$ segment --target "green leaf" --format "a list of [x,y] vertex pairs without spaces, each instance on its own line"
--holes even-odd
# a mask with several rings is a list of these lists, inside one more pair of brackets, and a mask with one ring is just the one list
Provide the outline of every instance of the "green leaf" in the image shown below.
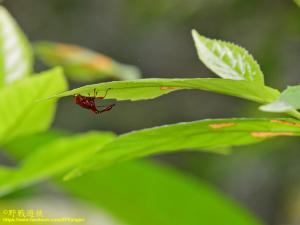
[[259,84],[264,84],[264,76],[258,64],[248,52],[248,51],[234,44],[222,41],[210,39],[203,36],[199,35],[197,31],[193,29],[192,34],[197,49],[198,55],[201,61],[211,70],[219,76],[226,79],[243,80],[252,81]]
[[37,56],[46,64],[50,66],[58,65],[63,67],[68,77],[73,80],[83,82],[89,82],[97,80],[109,79],[128,80],[136,79],[140,78],[140,71],[136,67],[119,63],[109,57],[81,47],[74,45],[50,42],[39,42],[34,45],[34,49]]
[[270,103],[259,107],[260,110],[267,112],[274,112],[279,113],[288,112],[294,109],[295,108],[291,105],[283,101],[277,101]]
[[18,160],[23,158],[27,155],[31,153],[36,150],[36,149],[48,144],[53,141],[57,140],[59,138],[68,136],[69,134],[66,132],[51,129],[43,132],[35,133],[15,138],[11,141],[3,145],[3,149],[4,149],[6,153],[9,153],[9,155]]
[[32,56],[31,47],[27,40],[25,36],[14,20],[8,12],[4,7],[0,6],[0,86],[11,83],[17,80],[19,80],[30,74],[32,70]]
[[206,120],[169,125],[136,131],[121,135],[112,142],[105,146],[91,159],[87,162],[67,175],[64,179],[69,179],[91,169],[109,166],[119,162],[140,157],[161,153],[184,150],[197,150],[223,153],[223,148],[230,146],[239,146],[259,142],[271,137],[280,136],[300,136],[300,123],[294,120],[266,119],[226,119],[210,120]]
[[52,100],[51,101],[37,102],[37,99],[48,96],[57,92],[66,90],[66,83],[63,75],[61,69],[57,68],[42,73],[37,76],[30,77],[10,85],[6,86],[0,90],[1,101],[0,102],[0,145],[17,137],[45,130],[49,127],[52,121],[56,106],[56,102]]
[[[114,134],[107,132],[88,132],[90,133],[80,134],[72,136],[62,137],[56,138],[49,142],[39,146],[29,155],[23,159],[17,168],[5,169],[0,170],[0,195],[4,195],[18,189],[26,187],[42,181],[52,176],[57,175],[68,170],[69,170],[80,162],[91,157],[97,151],[103,146],[109,142],[114,138]],[[19,148],[27,146],[24,143],[20,142]]]
[[59,182],[67,191],[75,196],[96,206],[108,212],[125,224],[138,225],[200,225],[198,224],[213,225],[229,224],[232,225],[256,225],[261,224],[243,209],[214,188],[203,181],[194,179],[176,171],[171,168],[153,163],[139,162],[133,162],[122,164],[97,172],[91,172],[77,179],[66,182]]
[[294,0],[294,1],[300,8],[300,0]]
[[300,85],[296,85],[298,86],[290,86],[280,94],[280,95],[276,100],[271,103],[261,106],[259,109],[266,112],[282,113],[284,112],[292,114],[296,117],[299,118],[299,113],[295,110],[300,109],[300,103],[299,99],[300,95]]
[[103,96],[106,91],[110,88],[107,94],[107,99],[128,100],[142,100],[155,98],[161,95],[169,93],[176,90],[189,89],[197,89],[215,92],[239,97],[258,102],[272,102],[278,97],[279,93],[278,91],[269,87],[253,83],[253,82],[230,80],[215,78],[193,78],[189,79],[144,79],[129,81],[115,81],[83,86],[79,88],[74,89],[51,97],[59,97],[70,96],[75,94],[79,94],[87,96],[94,93],[94,89],[98,91],[98,96]]

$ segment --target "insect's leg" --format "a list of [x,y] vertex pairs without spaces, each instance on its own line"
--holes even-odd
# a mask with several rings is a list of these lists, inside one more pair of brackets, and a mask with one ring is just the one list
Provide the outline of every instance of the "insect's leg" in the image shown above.
[[96,88],[94,88],[94,98],[98,98],[97,97],[98,91],[97,93]]
[[101,113],[106,112],[111,110],[115,105],[116,104],[111,104],[106,106],[105,107],[105,108],[98,113]]
[[96,114],[99,114],[101,112],[95,108],[96,109],[91,109],[89,110]]
[[96,97],[99,99],[104,99],[107,95],[108,91],[112,89],[110,88],[109,87],[106,91],[104,96]]

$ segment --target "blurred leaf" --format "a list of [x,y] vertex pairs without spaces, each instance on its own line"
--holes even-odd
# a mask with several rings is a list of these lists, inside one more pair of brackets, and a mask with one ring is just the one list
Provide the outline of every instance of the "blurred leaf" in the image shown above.
[[285,112],[289,112],[293,111],[297,114],[296,110],[299,109],[300,109],[300,100],[299,102],[300,94],[300,85],[296,85],[298,86],[290,86],[281,93],[277,100],[269,104],[264,105],[260,107],[260,110],[268,112],[280,113]]
[[[80,134],[68,137],[63,137],[57,138],[45,144],[39,146],[32,152],[23,159],[18,167],[9,169],[8,168],[0,170],[0,195],[4,195],[18,189],[23,188],[41,181],[53,176],[69,170],[83,160],[91,157],[95,152],[100,150],[102,146],[103,146],[109,142],[114,138],[114,134],[107,132],[88,132],[90,133]],[[28,147],[24,143],[20,142],[19,148],[24,148]]]
[[44,145],[46,145],[53,141],[57,140],[58,138],[65,137],[69,136],[70,134],[66,132],[55,130],[48,130],[45,132],[41,132],[28,135],[15,138],[11,141],[3,145],[3,149],[8,153],[15,159],[20,159],[24,157],[34,151],[38,148],[40,148]]
[[203,181],[195,180],[170,168],[153,163],[139,162],[133,162],[119,165],[97,172],[93,172],[68,182],[59,182],[66,190],[74,195],[99,207],[106,210],[119,219],[123,220],[124,224],[137,225],[197,225],[201,224],[210,225],[219,225],[223,224],[238,225],[255,225],[262,224],[252,217],[244,210],[231,201],[212,187]]
[[197,49],[198,55],[201,61],[210,69],[214,72],[221,77],[226,79],[241,80],[245,80],[252,81],[259,84],[264,85],[264,76],[258,64],[248,52],[247,50],[231,43],[226,42],[217,40],[209,39],[205,37],[198,34],[196,30],[192,30],[192,35]]
[[283,101],[277,101],[270,103],[259,107],[260,110],[267,112],[274,112],[278,113],[287,112],[294,109],[295,108],[291,105]]
[[19,80],[30,74],[32,70],[32,56],[31,47],[26,38],[17,24],[5,8],[0,5],[0,86],[11,83],[17,80]]
[[251,82],[241,80],[239,81],[226,79],[212,78],[193,78],[189,79],[143,79],[131,81],[117,81],[88,85],[58,94],[52,97],[62,97],[77,94],[88,96],[88,94],[94,93],[94,89],[96,89],[99,95],[103,95],[110,87],[106,99],[129,100],[140,100],[156,98],[161,95],[169,93],[176,90],[189,89],[197,89],[215,92],[239,97],[258,102],[271,102],[278,98],[279,92],[275,89]]
[[74,45],[58,43],[48,42],[39,42],[34,45],[34,48],[37,56],[45,63],[50,66],[58,65],[63,67],[68,77],[76,81],[84,82],[88,82],[97,80],[110,79],[131,80],[140,78],[140,71],[136,67],[123,64],[119,63],[115,61],[109,57],[81,47]]
[[300,0],[294,0],[294,1],[300,8]]
[[[19,148],[26,148],[32,146],[31,154],[24,158],[20,166],[16,168],[3,168],[0,171],[0,194],[4,195],[14,190],[34,184],[51,176],[56,175],[76,167],[64,178],[71,178],[89,170],[109,166],[123,161],[153,154],[190,149],[220,153],[224,153],[223,148],[229,146],[236,146],[259,142],[271,137],[282,136],[300,136],[300,124],[296,120],[288,119],[224,119],[222,120],[207,120],[159,127],[132,132],[120,136],[115,139],[111,133],[91,133],[67,137],[44,139],[46,143],[42,143],[37,142],[37,147],[29,143],[26,147],[26,138],[19,142]],[[13,154],[18,156],[19,152],[14,149]]]
[[66,90],[66,83],[63,75],[61,69],[57,68],[42,73],[38,76],[30,77],[10,85],[6,86],[0,90],[1,101],[0,102],[0,145],[15,138],[21,136],[45,130],[48,128],[52,121],[55,110],[56,102],[52,100],[47,102],[37,102],[36,99],[48,96],[57,92]]
[[267,119],[224,119],[210,120],[206,120],[168,125],[130,132],[119,136],[112,142],[103,147],[97,154],[77,168],[65,176],[65,179],[69,179],[79,175],[86,171],[112,165],[119,162],[127,160],[146,156],[161,153],[191,149],[196,150],[207,151],[219,153],[223,153],[223,148],[230,146],[239,146],[259,142],[271,137],[282,136],[300,136],[300,122],[295,120]]

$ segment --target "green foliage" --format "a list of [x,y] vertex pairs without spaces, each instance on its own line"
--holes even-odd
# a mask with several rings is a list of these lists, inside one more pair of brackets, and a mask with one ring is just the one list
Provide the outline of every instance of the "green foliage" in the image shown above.
[[51,101],[37,102],[37,99],[43,97],[65,90],[67,86],[62,73],[61,69],[57,68],[42,73],[39,75],[26,78],[20,81],[4,87],[0,90],[1,101],[0,102],[0,145],[17,137],[45,130],[49,127],[52,121],[56,106],[56,102],[52,100]]
[[277,100],[271,103],[260,107],[261,110],[269,112],[288,112],[292,110],[300,109],[300,104],[299,100],[300,94],[300,85],[296,85],[298,86],[290,86],[285,90],[281,93]]
[[25,36],[14,20],[4,7],[0,6],[0,87],[4,85],[4,84],[8,84],[21,79],[30,74],[32,69],[32,57],[31,48]]
[[[253,218],[239,206],[232,202],[212,187],[203,181],[195,180],[168,167],[148,162],[130,162],[105,169],[101,171],[89,173],[79,178],[66,182],[57,182],[74,196],[80,197],[80,199],[107,211],[126,224],[137,225],[181,225],[185,224],[192,225],[200,225],[198,224],[213,225],[227,224],[236,225],[255,225],[262,224]],[[88,192],[85,187],[89,187]]]
[[[26,144],[26,138],[23,142],[19,140],[19,148],[26,148],[30,153],[22,159],[18,168],[9,169],[4,167],[0,171],[0,196],[11,192],[17,189],[23,188],[46,179],[52,176],[60,174],[73,167],[80,162],[90,157],[103,146],[114,138],[114,134],[107,132],[91,132],[87,133],[70,136],[64,136],[50,139],[45,143],[39,145],[32,149],[28,149],[30,142],[37,144],[36,139],[32,139]],[[9,144],[5,146],[10,150],[10,146]],[[13,153],[18,156],[18,150]]]
[[[113,165],[119,162],[158,153],[176,151],[190,149],[220,153],[224,153],[224,148],[230,146],[236,146],[259,142],[271,137],[282,136],[300,136],[300,125],[296,120],[278,119],[228,119],[226,120],[208,120],[185,123],[159,127],[132,132],[120,136],[115,139],[111,133],[90,133],[72,136],[62,137],[52,134],[42,137],[38,135],[17,139],[19,146],[13,143],[8,143],[5,147],[16,157],[24,156],[19,169],[10,170],[4,169],[1,174],[0,185],[0,193],[5,194],[21,187],[31,185],[40,181],[74,168],[65,178],[68,179],[83,173],[91,169],[100,168]],[[30,154],[17,150],[23,148],[31,151]]]
[[109,57],[81,47],[74,45],[50,42],[39,42],[34,45],[35,52],[38,57],[45,63],[50,66],[62,66],[64,70],[70,79],[77,81],[84,82],[89,82],[97,80],[110,79],[125,80],[129,80],[136,79],[140,78],[140,71],[136,67],[119,63]]
[[[7,153],[9,153],[13,158],[18,160],[22,159],[38,148],[48,144],[51,142],[56,140],[64,136],[68,136],[69,134],[65,132],[56,130],[47,130],[49,131],[35,133],[28,135],[18,137],[7,143],[3,145],[3,147]],[[20,146],[24,146],[21,149]]]
[[192,33],[199,57],[202,62],[210,69],[214,72],[221,77],[226,79],[241,80],[249,80],[247,81],[258,83],[264,85],[264,76],[258,64],[248,52],[244,49],[240,47],[230,43],[222,41],[209,39],[205,37],[198,34],[197,31],[193,30]]
[[[190,149],[207,150],[218,152],[225,147],[249,144],[264,140],[265,138],[277,136],[291,136],[298,135],[298,130],[299,124],[294,121],[259,119],[230,119],[221,121],[209,120],[189,123],[177,124],[132,132],[128,134],[122,135],[114,141],[107,145],[91,160],[82,163],[82,166],[74,170],[65,177],[67,179],[87,171],[92,168],[100,168],[121,161],[143,156],[170,151]],[[155,98],[159,96],[176,90],[189,89],[197,89],[217,92],[239,97],[258,102],[263,102],[268,103],[276,101],[280,95],[278,91],[263,84],[263,75],[257,63],[247,51],[232,44],[209,39],[199,35],[196,31],[192,31],[200,59],[211,69],[220,76],[228,79],[208,78],[180,79],[143,79],[131,81],[118,81],[89,85],[85,86],[53,96],[51,97],[62,97],[77,94],[88,96],[96,90],[99,96],[103,96],[106,91],[109,90],[106,98],[110,99],[125,100],[142,100]],[[298,111],[291,110],[286,112],[291,115],[299,118]],[[213,128],[214,124],[217,128]]]
[[168,152],[191,149],[196,150],[223,153],[223,148],[231,146],[237,146],[260,142],[267,138],[279,136],[300,136],[300,124],[296,120],[266,119],[222,119],[220,120],[206,120],[169,125],[136,131],[121,135],[111,142],[106,145],[91,159],[82,163],[82,166],[68,174],[64,179],[69,179],[81,174],[91,169],[98,168],[102,168],[122,161],[159,153]]
[[239,97],[258,102],[272,102],[278,97],[279,93],[276,89],[246,81],[242,81],[214,78],[193,78],[189,79],[143,79],[131,81],[117,81],[88,85],[59,94],[50,97],[58,97],[71,96],[75,94],[79,94],[87,96],[93,93],[95,88],[98,92],[98,96],[103,96],[106,91],[111,88],[108,92],[106,97],[107,99],[126,100],[139,100],[152,99],[177,90],[190,89],[196,89],[210,91]]
[[[139,78],[139,71],[134,67],[121,64],[108,57],[77,46],[45,42],[35,44],[36,54],[49,65],[61,65],[71,79],[87,82],[99,79],[119,79],[127,81],[115,81],[85,86],[65,92],[67,86],[61,69],[57,68],[34,76],[23,78],[31,73],[31,50],[25,37],[18,26],[5,9],[0,7],[0,125],[0,145],[5,148],[8,154],[18,162],[16,167],[0,167],[0,196],[42,181],[54,176],[66,174],[66,179],[79,175],[93,169],[103,168],[123,161],[160,153],[189,150],[206,151],[223,154],[227,147],[253,144],[276,136],[300,136],[300,121],[292,119],[232,119],[206,120],[168,125],[130,132],[116,137],[111,132],[91,132],[75,135],[47,132],[43,134],[39,133],[48,129],[52,121],[55,110],[56,98],[78,94],[87,96],[97,90],[99,96],[103,96],[108,89],[107,99],[126,100],[141,100],[152,99],[177,90],[194,89],[209,91],[230,95],[265,104],[261,110],[283,112],[300,119],[298,111],[300,105],[297,100],[300,90],[298,86],[289,88],[281,94],[275,89],[264,85],[264,76],[258,64],[246,50],[233,44],[207,38],[194,31],[192,33],[200,60],[221,78],[165,79],[149,79],[131,80]],[[100,174],[92,173],[74,181],[63,184],[69,191],[99,206],[103,205],[131,224],[217,224],[224,223],[249,225],[258,223],[229,201],[221,197],[211,188],[183,177],[168,169],[148,164],[131,164],[104,171]],[[199,208],[204,213],[199,222]],[[42,102],[36,99],[47,99]],[[148,217],[153,214],[153,218]]]

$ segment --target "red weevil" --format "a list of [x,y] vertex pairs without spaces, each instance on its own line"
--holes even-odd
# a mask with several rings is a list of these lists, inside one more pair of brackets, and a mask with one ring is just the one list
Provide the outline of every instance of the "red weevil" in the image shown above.
[[95,103],[96,98],[101,100],[105,98],[107,94],[108,90],[111,90],[109,89],[111,88],[107,89],[105,94],[106,95],[97,97],[97,93],[95,88],[94,91],[94,96],[83,96],[79,94],[75,94],[74,97],[75,103],[83,108],[88,109],[95,113],[95,114],[99,114],[110,110],[115,106],[115,104],[111,104],[106,106],[102,106],[105,108],[101,110],[98,110]]

